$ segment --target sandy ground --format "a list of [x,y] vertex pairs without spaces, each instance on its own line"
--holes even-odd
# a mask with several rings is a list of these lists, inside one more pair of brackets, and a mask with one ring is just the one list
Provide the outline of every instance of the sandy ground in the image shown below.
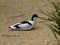
[[[30,19],[33,14],[37,14],[42,17],[43,17],[43,14],[39,12],[41,11],[39,10],[43,10],[45,12],[50,12],[54,10],[53,6],[46,1],[48,0],[0,0],[0,45],[58,45],[56,40],[53,34],[49,28],[45,25],[44,26],[44,22],[43,24],[41,19],[37,19],[36,25],[35,25],[34,29],[33,29],[29,31],[13,31],[9,30],[8,26],[9,28],[9,26],[18,22],[21,22],[23,20],[30,20]],[[52,0],[50,1],[54,1],[56,0]],[[58,38],[59,39],[60,39],[59,35]],[[18,16],[20,17],[15,17]],[[22,16],[19,16],[20,15]]]

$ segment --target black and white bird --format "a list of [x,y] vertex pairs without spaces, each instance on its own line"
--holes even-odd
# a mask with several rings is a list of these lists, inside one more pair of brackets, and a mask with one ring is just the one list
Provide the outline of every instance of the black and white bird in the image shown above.
[[22,30],[29,30],[33,28],[36,22],[36,18],[39,18],[37,14],[33,14],[32,19],[31,17],[31,21],[23,21],[19,23],[17,23],[13,25],[12,24],[9,28],[13,30],[17,29]]

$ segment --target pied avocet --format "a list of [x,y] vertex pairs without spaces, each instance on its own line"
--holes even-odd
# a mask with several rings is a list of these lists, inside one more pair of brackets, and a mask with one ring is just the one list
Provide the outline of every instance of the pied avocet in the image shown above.
[[17,23],[9,27],[9,28],[14,30],[15,29],[24,30],[28,30],[33,28],[36,22],[36,18],[39,18],[37,14],[33,14],[32,19],[31,17],[31,21],[22,21],[21,23]]

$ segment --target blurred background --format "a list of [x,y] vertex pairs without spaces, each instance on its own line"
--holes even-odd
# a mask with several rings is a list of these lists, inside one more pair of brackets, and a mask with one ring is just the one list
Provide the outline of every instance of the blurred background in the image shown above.
[[[47,16],[46,16],[40,12],[40,10],[44,11],[46,13],[50,13],[50,12],[55,10],[53,5],[48,2],[48,1],[53,2],[58,0],[0,0],[0,45],[58,45],[58,43],[54,35],[48,27],[49,26],[47,26],[43,23],[41,22],[45,20],[37,19],[37,21],[35,27],[35,29],[28,31],[12,31],[8,28],[9,26],[18,22],[20,22],[24,20],[30,20],[32,15],[34,14],[38,14],[38,16],[47,18]],[[57,35],[59,40],[60,40],[60,36]]]

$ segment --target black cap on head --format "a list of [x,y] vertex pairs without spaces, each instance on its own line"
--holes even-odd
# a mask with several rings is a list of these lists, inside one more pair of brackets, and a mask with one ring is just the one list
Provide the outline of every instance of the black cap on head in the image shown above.
[[39,18],[37,14],[33,14],[32,18],[31,18],[33,22],[34,18],[35,17]]
[[37,14],[33,14],[32,18],[33,17],[38,17],[38,15]]

